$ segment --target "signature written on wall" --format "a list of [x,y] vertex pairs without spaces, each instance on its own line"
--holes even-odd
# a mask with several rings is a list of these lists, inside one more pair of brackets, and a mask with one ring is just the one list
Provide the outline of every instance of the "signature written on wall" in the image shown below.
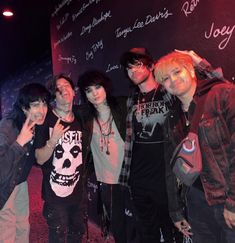
[[97,4],[102,0],[90,0],[86,3],[83,3],[82,7],[80,8],[78,12],[72,15],[72,19],[74,22],[77,18],[78,17],[90,6],[93,4]]
[[170,12],[169,11],[167,8],[162,9],[164,10],[158,12],[157,14],[153,15],[148,14],[150,15],[145,16],[145,19],[143,20],[136,19],[133,25],[130,26],[123,29],[120,28],[120,27],[116,29],[115,34],[116,34],[116,38],[120,38],[121,37],[126,38],[128,34],[138,29],[141,29],[145,27],[150,24],[152,24],[159,20],[160,19],[166,19],[170,16],[174,14]]
[[69,13],[66,13],[60,20],[58,24],[56,26],[57,30],[58,30],[65,24],[68,19],[69,15]]
[[76,64],[77,62],[77,60],[75,56],[73,55],[69,57],[64,57],[60,54],[59,53],[58,61],[61,62],[66,62],[68,64]]
[[199,2],[199,0],[190,0],[192,1],[188,1],[184,2],[184,3],[181,9],[187,18],[190,14],[192,14],[193,13]]
[[107,68],[105,72],[108,73],[112,71],[119,70],[117,69],[121,69],[121,65],[119,64],[111,65],[113,64],[108,64]]
[[204,35],[206,39],[208,39],[212,38],[217,39],[215,38],[221,39],[221,40],[218,46],[219,49],[222,50],[227,46],[230,40],[232,35],[235,28],[235,25],[231,26],[228,26],[224,25],[224,26],[220,28],[216,28],[214,22],[212,22],[210,29],[207,31],[205,31],[205,35]]
[[110,10],[106,12],[105,13],[101,12],[100,17],[98,19],[94,17],[93,18],[92,22],[88,25],[86,26],[82,26],[82,30],[80,34],[80,36],[81,36],[87,33],[91,33],[91,30],[98,25],[103,22],[108,21],[106,20],[112,17],[111,12]]
[[68,32],[68,33],[62,36],[62,38],[61,38],[53,44],[54,49],[59,45],[66,41],[70,38],[71,38],[72,34],[72,32]]
[[103,40],[102,39],[98,41],[91,46],[90,50],[86,51],[86,59],[87,61],[91,59],[94,59],[95,54],[98,50],[102,50],[104,46],[103,44]]
[[63,0],[62,2],[58,4],[55,8],[55,10],[52,14],[52,17],[55,17],[62,8],[67,5],[68,7],[72,1],[73,0]]

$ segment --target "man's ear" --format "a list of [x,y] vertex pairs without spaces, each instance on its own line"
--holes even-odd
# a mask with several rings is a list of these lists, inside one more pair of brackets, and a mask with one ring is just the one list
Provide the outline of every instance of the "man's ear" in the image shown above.
[[149,68],[150,71],[152,72],[154,69],[154,64],[152,64]]

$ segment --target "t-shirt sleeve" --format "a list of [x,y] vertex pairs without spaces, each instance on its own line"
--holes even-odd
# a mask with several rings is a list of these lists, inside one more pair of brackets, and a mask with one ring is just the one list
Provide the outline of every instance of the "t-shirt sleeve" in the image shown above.
[[45,146],[46,144],[46,142],[49,138],[49,128],[47,123],[46,122],[42,125],[38,126],[36,126],[35,131],[35,138],[34,143],[35,149],[41,148]]

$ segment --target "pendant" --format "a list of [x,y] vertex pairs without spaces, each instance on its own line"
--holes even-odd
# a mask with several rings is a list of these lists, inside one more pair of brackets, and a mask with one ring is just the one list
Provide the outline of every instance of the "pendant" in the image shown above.
[[186,125],[187,127],[191,124],[190,123],[187,119],[186,121]]

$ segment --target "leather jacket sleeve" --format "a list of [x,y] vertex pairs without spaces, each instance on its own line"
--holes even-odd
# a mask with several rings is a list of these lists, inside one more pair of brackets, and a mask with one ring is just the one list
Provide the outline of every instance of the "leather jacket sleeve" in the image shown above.
[[168,203],[169,213],[172,220],[175,224],[175,222],[183,220],[185,218],[184,213],[184,204],[182,199],[180,195],[180,190],[178,186],[177,180],[175,176],[170,167],[169,163],[166,163],[166,182],[168,198]]
[[[173,172],[170,163],[172,153],[173,154],[176,144],[172,136],[172,131],[170,126],[170,122],[171,116],[168,116],[168,117],[165,122],[164,126],[164,130],[166,142],[164,146],[165,154],[165,163],[166,183],[168,199],[168,207],[170,216],[173,222],[176,222],[184,219],[185,218],[184,213],[184,196],[186,195],[182,195],[182,190],[180,190],[179,183],[178,185],[177,179]],[[182,185],[181,184],[181,189],[182,189]]]
[[225,116],[225,120],[229,131],[231,140],[230,144],[231,148],[230,148],[228,153],[229,153],[228,157],[229,159],[228,178],[225,178],[227,182],[228,191],[227,192],[227,198],[225,204],[225,208],[226,208],[230,211],[235,212],[235,87],[232,83],[230,91],[226,100],[226,103],[224,111]]
[[12,170],[13,172],[16,168],[20,167],[19,162],[20,164],[21,158],[25,155],[26,151],[26,148],[22,147],[16,142],[17,132],[16,128],[13,127],[12,122],[11,120],[7,120],[3,119],[0,123],[0,168],[1,166],[0,173],[0,182],[6,181],[11,174]]

